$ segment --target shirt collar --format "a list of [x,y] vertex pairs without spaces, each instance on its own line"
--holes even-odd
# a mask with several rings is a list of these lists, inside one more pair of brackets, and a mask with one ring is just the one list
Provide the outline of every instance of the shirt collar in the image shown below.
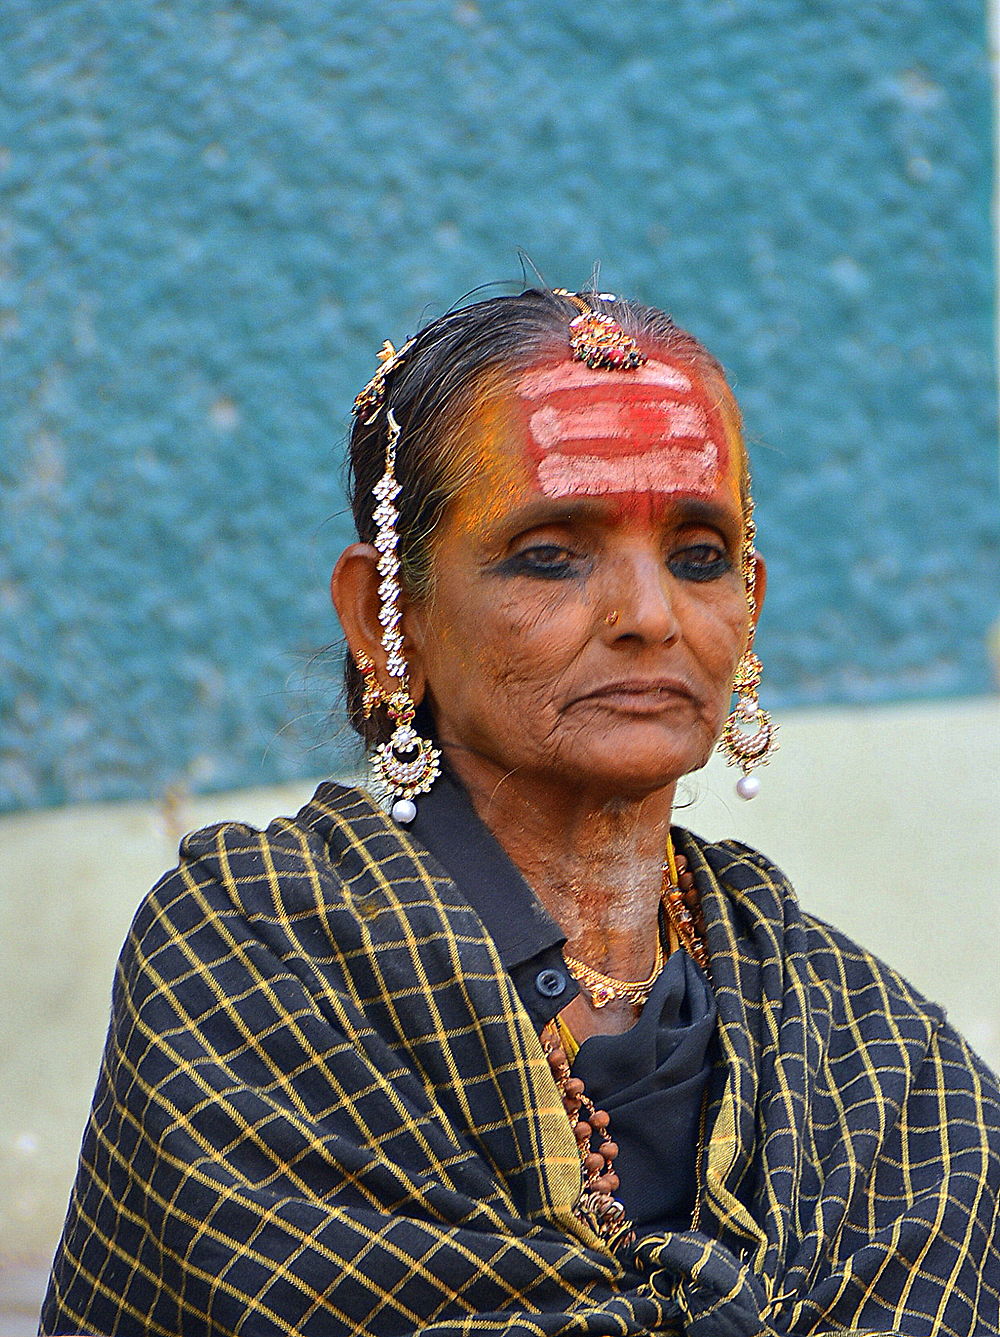
[[446,768],[428,793],[419,798],[417,815],[409,830],[441,864],[483,922],[493,938],[503,964],[508,970],[529,960],[548,948],[562,946],[567,939],[558,924],[550,917],[502,847],[476,813],[465,788]]

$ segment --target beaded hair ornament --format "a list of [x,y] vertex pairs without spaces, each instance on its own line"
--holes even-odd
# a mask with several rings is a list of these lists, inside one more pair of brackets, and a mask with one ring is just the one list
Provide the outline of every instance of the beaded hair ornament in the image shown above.
[[[583,362],[592,369],[631,370],[644,365],[648,360],[631,336],[626,335],[619,323],[609,316],[593,309],[583,297],[560,288],[552,290],[556,295],[564,297],[575,305],[581,313],[571,321],[569,326],[570,344],[575,359]],[[600,300],[616,300],[613,293],[594,294]]]
[[403,825],[413,821],[417,811],[414,799],[429,790],[440,773],[441,752],[414,730],[415,705],[410,694],[400,609],[398,509],[395,504],[401,490],[395,475],[396,450],[401,430],[391,410],[387,411],[387,434],[384,472],[372,492],[376,503],[372,516],[377,527],[374,543],[378,556],[381,641],[388,673],[400,683],[394,691],[386,693],[379,682],[373,660],[362,651],[355,660],[364,682],[362,708],[366,719],[383,704],[394,726],[391,736],[376,748],[370,761],[375,787],[390,794],[390,811],[394,820]]

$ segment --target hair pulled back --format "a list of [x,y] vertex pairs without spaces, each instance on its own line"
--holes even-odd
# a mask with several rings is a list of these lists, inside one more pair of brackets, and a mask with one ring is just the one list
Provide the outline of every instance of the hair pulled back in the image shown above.
[[[461,422],[474,404],[477,390],[491,379],[512,379],[547,355],[569,352],[569,323],[580,311],[568,298],[550,290],[529,289],[515,296],[491,297],[451,312],[422,328],[385,377],[382,404],[357,412],[349,439],[349,495],[359,540],[372,544],[376,535],[372,490],[384,472],[388,430],[387,411],[391,410],[400,428],[396,464],[400,574],[402,588],[413,597],[424,597],[432,590],[432,534],[447,505],[459,493],[475,463],[462,448]],[[580,294],[594,310],[610,316],[647,351],[655,349],[678,356],[725,381],[723,369],[701,343],[660,310],[636,302],[589,293]],[[349,720],[368,748],[388,737],[390,730],[383,711],[365,721],[361,707],[362,678],[349,651],[345,655],[344,676]]]

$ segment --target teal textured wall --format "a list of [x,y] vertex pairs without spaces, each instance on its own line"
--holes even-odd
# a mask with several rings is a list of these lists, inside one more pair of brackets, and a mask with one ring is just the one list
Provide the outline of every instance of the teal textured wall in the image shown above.
[[0,13],[2,260],[0,271],[0,650],[0,804],[7,808],[289,779],[335,765],[347,741],[334,719],[337,668],[307,663],[310,652],[336,635],[325,592],[328,570],[346,536],[340,454],[352,396],[369,375],[383,337],[398,341],[480,282],[518,277],[521,246],[549,282],[582,287],[600,258],[602,286],[666,306],[726,362],[744,407],[754,448],[761,540],[773,571],[762,636],[767,704],[857,702],[980,692],[990,685],[984,635],[997,610],[990,91],[983,6],[973,0],[689,0],[612,6],[569,0],[321,5],[310,1],[6,0]]

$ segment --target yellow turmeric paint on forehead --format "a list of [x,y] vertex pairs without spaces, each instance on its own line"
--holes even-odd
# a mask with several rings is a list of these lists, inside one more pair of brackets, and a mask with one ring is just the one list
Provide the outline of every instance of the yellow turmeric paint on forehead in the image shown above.
[[533,473],[526,455],[524,426],[509,389],[498,376],[478,387],[478,394],[460,424],[454,448],[456,463],[455,475],[461,480],[443,523],[484,532],[497,523],[534,488]]

